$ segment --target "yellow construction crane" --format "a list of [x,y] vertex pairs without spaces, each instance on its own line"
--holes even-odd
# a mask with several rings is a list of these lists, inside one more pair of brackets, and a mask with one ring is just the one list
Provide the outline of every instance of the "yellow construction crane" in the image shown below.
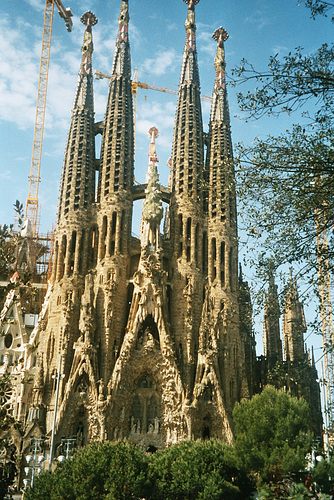
[[[137,81],[137,69],[134,70],[134,77],[132,83],[132,93],[134,96],[134,130],[136,134],[136,124],[137,96],[138,88],[143,89],[153,90],[170,94],[178,95],[178,90],[171,89],[141,82]],[[106,78],[110,80],[111,76],[96,70],[94,74],[96,79],[101,79]],[[212,98],[203,94],[200,99],[206,102],[212,102]]]
[[[171,94],[178,95],[178,90],[171,89],[154,85],[149,84],[137,81],[137,68],[135,71],[134,79],[132,82],[132,94],[137,95],[138,88],[143,89],[153,90],[167,93]],[[94,74],[96,79],[101,79],[106,78],[110,80],[111,76],[96,70]],[[207,102],[212,102],[212,98],[203,94],[200,99]]]
[[44,126],[48,78],[50,54],[53,21],[54,5],[58,8],[58,12],[60,16],[65,22],[67,30],[71,32],[73,24],[71,18],[73,15],[70,8],[65,8],[60,0],[46,0],[45,8],[43,34],[41,55],[39,77],[37,100],[35,123],[32,158],[29,180],[29,193],[26,201],[25,214],[25,219],[30,220],[32,233],[32,236],[36,236],[37,230],[38,206],[38,191],[40,179],[40,170],[42,146]]

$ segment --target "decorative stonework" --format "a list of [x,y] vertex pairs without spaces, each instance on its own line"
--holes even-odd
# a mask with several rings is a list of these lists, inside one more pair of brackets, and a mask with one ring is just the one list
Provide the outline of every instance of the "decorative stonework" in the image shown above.
[[[61,355],[61,374],[56,429],[56,450],[61,446],[61,436],[76,436],[77,447],[95,440],[118,440],[126,438],[148,450],[154,451],[186,439],[217,438],[232,443],[232,411],[236,402],[251,396],[256,384],[255,367],[255,343],[252,332],[249,289],[238,274],[238,243],[233,155],[225,79],[224,42],[228,36],[221,27],[213,35],[218,44],[215,62],[216,72],[209,132],[206,137],[207,152],[205,158],[195,33],[195,6],[199,0],[184,0],[188,6],[186,33],[172,148],[170,187],[162,187],[159,182],[157,147],[158,129],[150,128],[148,172],[145,186],[134,187],[134,139],[130,50],[128,32],[129,14],[127,1],[122,1],[112,72],[104,121],[95,128],[94,119],[91,57],[93,48],[91,31],[97,20],[90,11],[83,15],[85,31],[81,62],[61,181],[52,278],[38,322],[28,339],[18,312],[16,318],[21,329],[23,359],[16,369],[21,381],[15,388],[16,416],[26,423],[23,450],[28,447],[32,433],[51,435],[56,395],[55,380]],[[299,353],[290,325],[301,316],[293,286],[286,310],[286,340],[295,356]],[[144,198],[139,239],[130,234],[134,200]],[[8,297],[0,316],[0,326],[8,328],[16,299],[13,291]],[[96,130],[102,132],[101,156],[97,166],[94,143]],[[277,330],[268,332],[268,347],[278,355]],[[95,187],[95,170],[98,166],[98,181]],[[162,202],[169,204],[164,215]]]

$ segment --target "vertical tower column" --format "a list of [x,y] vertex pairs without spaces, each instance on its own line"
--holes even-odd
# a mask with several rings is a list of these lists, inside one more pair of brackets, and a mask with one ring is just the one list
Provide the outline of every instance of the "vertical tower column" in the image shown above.
[[[130,267],[129,243],[131,236],[133,201],[134,155],[134,134],[131,77],[131,65],[129,35],[129,5],[127,0],[121,0],[120,5],[119,26],[116,41],[102,135],[97,199],[100,209],[98,216],[98,230],[100,237],[97,272],[100,276],[98,295],[102,298],[97,305],[99,341],[101,348],[101,375],[105,383],[108,383],[115,361],[115,357],[112,351],[115,345],[120,345],[124,334],[128,311],[128,281],[130,276],[126,275]],[[114,288],[118,291],[112,294],[108,288],[111,276],[117,276],[117,282]],[[111,319],[117,314],[117,322]]]
[[[200,232],[204,232],[206,225],[206,218],[203,212],[203,190],[204,152],[202,114],[200,96],[200,84],[197,58],[196,39],[195,6],[200,0],[184,0],[188,7],[185,25],[186,35],[180,79],[179,92],[175,120],[172,153],[172,162],[171,183],[172,193],[170,209],[171,217],[171,235],[173,252],[172,265],[174,273],[181,277],[172,288],[171,311],[172,328],[176,333],[176,344],[181,347],[184,354],[184,360],[183,369],[188,387],[191,392],[194,381],[194,360],[197,356],[198,336],[203,296],[204,276],[199,262],[200,252],[195,243],[201,240]],[[184,319],[180,326],[180,318]]]

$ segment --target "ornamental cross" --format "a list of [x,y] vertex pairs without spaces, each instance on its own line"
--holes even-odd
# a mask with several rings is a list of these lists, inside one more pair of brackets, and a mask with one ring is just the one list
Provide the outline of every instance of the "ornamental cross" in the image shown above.
[[194,10],[194,6],[199,3],[200,0],[182,0],[187,4],[188,4],[189,7],[188,8],[192,10]]
[[97,24],[98,20],[92,11],[88,11],[82,15],[80,19],[81,22],[88,27],[89,26],[93,26]]
[[228,38],[229,36],[226,30],[221,27],[223,26],[221,26],[213,33],[212,38],[216,40],[218,42],[218,46],[223,49],[224,43]]

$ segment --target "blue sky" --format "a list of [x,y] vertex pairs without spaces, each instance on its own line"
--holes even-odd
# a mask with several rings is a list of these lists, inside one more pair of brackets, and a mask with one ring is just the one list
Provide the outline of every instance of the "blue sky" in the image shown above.
[[[2,0],[0,6],[0,223],[12,223],[14,214],[12,207],[17,198],[24,203],[28,193],[28,177],[30,170],[45,0]],[[269,56],[279,53],[282,57],[299,45],[311,53],[323,42],[331,43],[334,26],[329,19],[318,17],[315,21],[311,19],[309,10],[295,0],[201,0],[196,7],[197,42],[202,94],[211,95],[215,76],[213,62],[216,46],[210,35],[221,25],[229,32],[229,38],[225,45],[228,77],[232,67],[237,65],[244,57],[260,69],[265,69]],[[39,195],[41,211],[40,232],[47,232],[56,218],[61,170],[81,54],[80,50],[84,28],[78,19],[87,10],[92,10],[98,18],[98,24],[93,28],[94,46],[93,65],[95,70],[110,74],[118,23],[120,0],[71,0],[63,2],[65,7],[70,6],[74,14],[74,27],[71,33],[66,32],[65,25],[56,12],[54,17],[49,80]],[[176,89],[178,84],[185,36],[184,24],[188,7],[180,0],[129,0],[130,20],[129,29],[133,70],[137,66],[139,81]],[[146,133],[153,124],[161,131],[157,143],[161,182],[166,184],[169,172],[167,162],[170,156],[176,97],[159,92],[138,90],[135,176],[139,182],[144,181],[147,167],[149,140]],[[297,120],[296,116],[247,123],[234,115],[240,115],[235,98],[236,89],[228,87],[233,141],[250,143],[256,135],[279,134]],[[108,89],[108,81],[95,81],[95,100],[96,122],[103,119]],[[210,105],[203,102],[203,122],[207,127]]]

